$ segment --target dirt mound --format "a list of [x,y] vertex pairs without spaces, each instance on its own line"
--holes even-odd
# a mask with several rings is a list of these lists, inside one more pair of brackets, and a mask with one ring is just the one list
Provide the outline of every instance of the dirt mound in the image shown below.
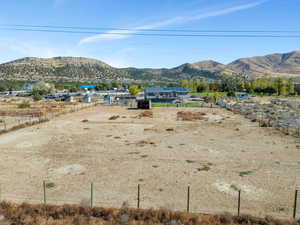
[[175,131],[175,129],[173,128],[167,128],[166,131],[171,132]]
[[207,122],[208,118],[204,116],[207,114],[206,113],[200,112],[187,112],[181,111],[177,113],[177,120],[189,121],[198,120],[206,120]]
[[140,118],[144,117],[153,118],[153,112],[151,111],[143,111],[145,112],[141,112],[138,117]]
[[115,116],[112,116],[108,119],[111,120],[116,120],[121,117],[118,115]]

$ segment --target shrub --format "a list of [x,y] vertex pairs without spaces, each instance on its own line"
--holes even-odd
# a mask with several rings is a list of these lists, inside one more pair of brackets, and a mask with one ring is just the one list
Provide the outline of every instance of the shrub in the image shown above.
[[244,176],[249,175],[253,173],[252,171],[241,171],[239,174],[239,176],[243,177]]
[[53,183],[47,183],[46,186],[47,189],[55,188],[57,186]]
[[42,100],[43,96],[42,98],[42,94],[41,96],[38,92],[33,92],[33,99],[34,101],[38,101]]
[[29,101],[23,101],[22,103],[18,105],[18,108],[22,109],[26,108],[30,108],[31,105],[30,105]]

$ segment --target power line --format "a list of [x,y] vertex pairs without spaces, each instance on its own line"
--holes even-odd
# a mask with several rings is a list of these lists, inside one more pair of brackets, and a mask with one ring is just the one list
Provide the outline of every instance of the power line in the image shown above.
[[225,38],[300,38],[300,35],[286,35],[266,34],[261,35],[257,34],[239,34],[241,35],[235,34],[189,34],[167,33],[134,33],[130,32],[126,33],[118,32],[112,32],[106,33],[108,32],[82,31],[64,30],[42,29],[38,29],[16,28],[0,28],[0,30],[20,31],[35,32],[59,33],[83,34],[104,35],[122,35],[124,36],[128,35],[135,36],[148,36],[169,37],[207,37],[220,38],[218,37]]
[[61,29],[65,29],[88,30],[92,31],[97,30],[101,30],[128,31],[137,32],[141,31],[148,32],[148,31],[159,32],[187,32],[202,33],[200,32],[207,33],[300,33],[300,30],[204,30],[182,29],[136,29],[124,28],[102,27],[93,27],[71,26],[64,26],[42,25],[36,25],[14,24],[0,24],[1,27],[7,27],[16,28],[20,27],[27,28],[42,28]]

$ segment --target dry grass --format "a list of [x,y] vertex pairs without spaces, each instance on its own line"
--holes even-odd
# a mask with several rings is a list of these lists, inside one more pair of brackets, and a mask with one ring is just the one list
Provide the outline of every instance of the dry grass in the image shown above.
[[59,112],[66,109],[69,106],[75,105],[77,103],[61,102],[63,103],[58,102],[54,102],[46,101],[48,102],[41,101],[41,102],[19,101],[14,101],[12,102],[1,102],[0,105],[0,116],[22,116],[29,115],[34,117],[38,117],[46,115],[48,113],[54,113]]
[[26,109],[27,108],[10,109],[0,110],[0,116],[24,116],[29,115],[33,117],[38,117],[43,116],[49,113],[54,113],[59,112],[65,109],[64,105],[59,107],[55,106],[49,106],[44,108],[38,109],[40,108]]
[[205,117],[206,113],[200,112],[194,112],[186,111],[188,112],[181,111],[177,113],[177,120],[189,121],[198,120],[207,120],[209,119]]
[[71,205],[57,206],[32,205],[24,203],[19,205],[4,202],[0,204],[0,215],[2,216],[1,225],[15,224],[30,225],[40,225],[44,224],[55,225],[115,225],[119,224],[136,225],[161,225],[184,225],[233,225],[249,225],[253,224],[258,225],[295,225],[300,223],[290,220],[284,220],[274,219],[270,217],[262,218],[258,218],[246,215],[238,217],[229,214],[215,215],[192,214],[181,212],[174,212],[166,210],[154,210],[150,209],[148,210],[128,209],[126,206],[121,209],[97,208],[90,208]]

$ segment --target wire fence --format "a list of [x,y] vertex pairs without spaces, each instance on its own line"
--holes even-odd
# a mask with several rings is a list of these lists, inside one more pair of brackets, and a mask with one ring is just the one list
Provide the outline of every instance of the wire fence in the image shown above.
[[[111,184],[96,183],[92,182],[79,185],[71,184],[67,185],[63,183],[53,183],[49,181],[43,181],[31,186],[35,191],[30,194],[26,192],[26,187],[21,191],[23,195],[19,193],[22,187],[18,187],[19,190],[8,190],[3,183],[0,186],[0,201],[24,202],[36,204],[65,205],[63,204],[76,204],[87,207],[97,207],[120,208],[124,207],[150,209],[150,208],[159,209],[165,209],[177,211],[183,211],[195,213],[210,214],[215,214],[227,212],[237,215],[246,214],[263,217],[268,215],[283,218],[297,218],[298,202],[298,190],[290,190],[285,193],[289,203],[286,209],[281,209],[279,205],[275,205],[269,198],[270,204],[259,204],[258,201],[249,201],[245,192],[240,189],[235,190],[231,195],[223,195],[222,198],[218,198],[213,201],[203,201],[203,194],[209,199],[214,197],[214,193],[205,193],[197,187],[190,185],[174,188],[170,186],[163,190],[149,190],[146,185],[137,184],[129,185],[129,188],[115,187]],[[278,207],[278,211],[270,210],[275,208]],[[162,197],[162,191],[166,193]]]
[[251,112],[252,108],[250,108],[246,106],[242,107],[240,106],[238,107],[233,104],[229,104],[224,102],[218,102],[218,105],[223,108],[227,109],[229,111],[233,112],[233,113],[242,115],[246,118],[252,121],[257,122],[258,122],[260,127],[271,127],[287,135],[290,135],[296,137],[300,137],[300,124],[297,124],[300,120],[296,117],[289,120],[285,119],[285,120],[280,119],[280,117],[276,118],[272,118],[271,116],[264,112],[256,113]]
[[45,122],[49,121],[54,118],[59,116],[62,115],[75,112],[88,108],[93,107],[99,104],[98,102],[94,102],[90,103],[83,103],[76,105],[71,105],[66,108],[61,109],[58,111],[52,112],[48,112],[42,115],[36,116],[31,115],[17,116],[0,116],[0,134],[26,127]]

